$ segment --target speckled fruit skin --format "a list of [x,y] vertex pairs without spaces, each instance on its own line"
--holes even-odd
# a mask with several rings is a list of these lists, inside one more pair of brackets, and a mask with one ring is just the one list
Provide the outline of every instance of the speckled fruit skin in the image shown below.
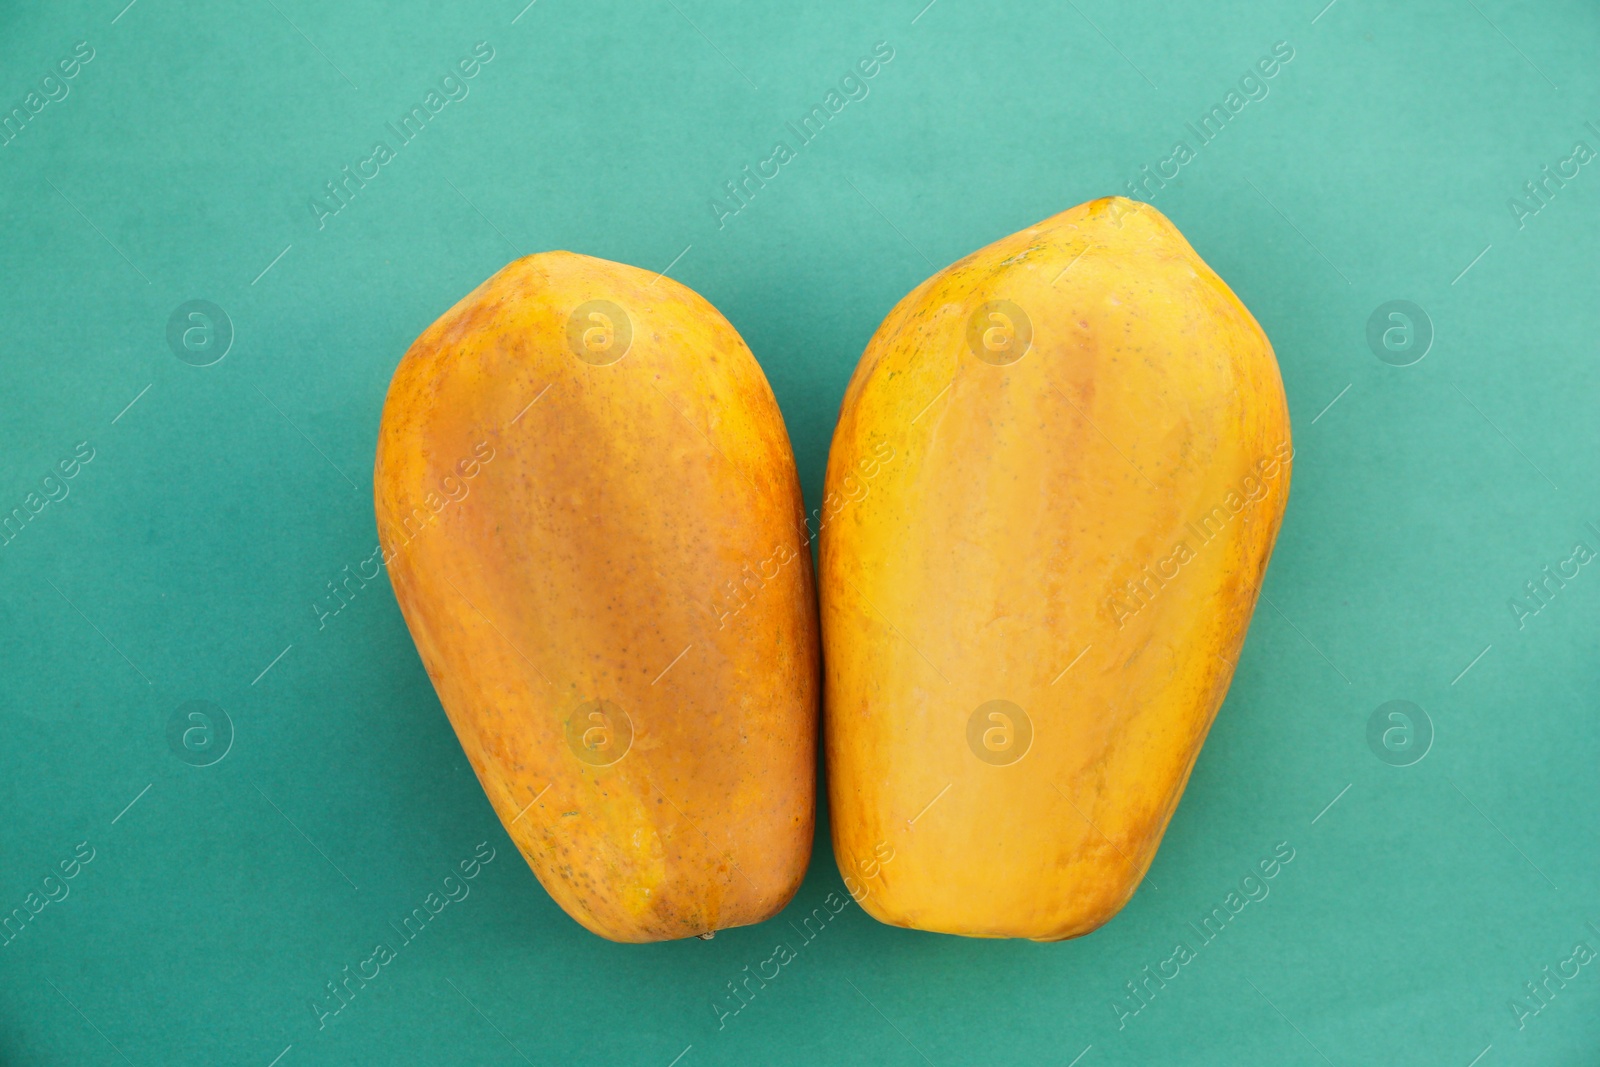
[[[887,924],[962,935],[1058,940],[1090,933],[1122,908],[1147,870],[1231,680],[1286,503],[1293,452],[1285,397],[1272,347],[1251,314],[1162,214],[1145,204],[1112,197],[1087,203],[999,241],[934,275],[899,302],[870,341],[845,396],[827,467],[827,494],[840,503],[821,532],[819,587],[823,611],[827,763],[835,856],[864,909]],[[998,699],[1022,709],[996,718],[980,708]],[[895,457],[868,479],[862,472],[885,453]]]
[[[422,333],[396,369],[384,407],[375,468],[375,513],[392,587],[428,674],[490,802],[541,883],[567,913],[595,934],[623,943],[676,939],[762,921],[786,905],[803,879],[813,838],[819,654],[812,566],[792,448],[770,386],[738,333],[705,299],[672,279],[583,255],[554,251],[513,261]],[[582,312],[592,301],[610,301],[613,313]]]

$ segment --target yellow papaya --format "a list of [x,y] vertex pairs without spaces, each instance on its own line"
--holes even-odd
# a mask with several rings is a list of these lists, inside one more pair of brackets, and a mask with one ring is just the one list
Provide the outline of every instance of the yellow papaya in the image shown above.
[[1086,203],[994,243],[928,278],[895,306],[871,339],[846,390],[828,461],[819,571],[825,666],[825,749],[835,856],[852,892],[870,915],[895,926],[981,937],[1072,938],[1096,929],[1124,906],[1149,867],[1233,674],[1286,503],[1293,454],[1286,400],[1273,350],[1254,318],[1163,215],[1146,204],[1111,197]]
[[697,936],[766,919],[788,903],[804,875],[813,838],[819,655],[812,563],[792,449],[772,390],[736,329],[700,295],[667,277],[583,255],[554,251],[513,261],[440,317],[410,347],[392,379],[382,414],[374,477],[380,545],[403,617],[464,752],[506,830],[554,901],[589,931],[619,942],[645,942]]

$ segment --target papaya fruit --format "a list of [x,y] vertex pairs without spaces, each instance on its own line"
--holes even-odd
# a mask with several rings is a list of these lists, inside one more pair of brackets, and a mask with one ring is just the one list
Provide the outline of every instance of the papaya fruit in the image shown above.
[[846,883],[866,911],[890,925],[969,936],[1063,940],[1096,930],[1126,903],[1149,867],[1233,674],[1286,503],[1293,454],[1286,400],[1272,346],[1251,314],[1162,214],[1145,203],[1110,197],[1086,203],[994,243],[935,274],[898,302],[871,339],[845,392],[828,462],[819,567],[824,649],[825,747],[833,844]]
[[505,829],[552,898],[584,928],[617,942],[646,942],[697,936],[766,919],[783,907],[801,884],[813,839],[820,665],[812,558],[792,449],[770,385],[736,329],[703,297],[669,278],[584,255],[554,252],[516,259],[426,328],[397,367],[384,404],[373,476],[380,545],[401,612],[460,744]]

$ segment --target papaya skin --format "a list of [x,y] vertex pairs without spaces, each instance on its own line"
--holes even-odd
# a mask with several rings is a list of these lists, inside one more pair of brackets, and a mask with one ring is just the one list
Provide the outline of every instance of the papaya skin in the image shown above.
[[[844,396],[828,462],[827,493],[844,495],[850,478],[865,487],[821,529],[819,576],[825,659],[825,748],[835,857],[864,910],[889,925],[968,936],[1062,940],[1092,932],[1122,909],[1147,871],[1232,678],[1287,499],[1293,453],[1285,394],[1271,345],[1251,314],[1162,214],[1146,204],[1110,197],[1086,203],[990,245],[928,278],[892,310],[869,343]],[[863,482],[864,458],[891,451],[896,458]]]
[[400,609],[450,722],[498,817],[547,892],[580,925],[615,942],[647,942],[698,936],[767,919],[789,902],[804,876],[813,839],[819,656],[812,564],[793,452],[771,388],[737,331],[705,299],[670,278],[587,256],[555,251],[514,260],[425,330],[398,365],[384,405],[374,475],[380,544]]

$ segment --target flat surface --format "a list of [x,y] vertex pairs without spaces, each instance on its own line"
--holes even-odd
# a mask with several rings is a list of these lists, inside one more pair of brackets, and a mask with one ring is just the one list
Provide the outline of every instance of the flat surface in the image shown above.
[[[7,1064],[767,1064],[1593,1064],[1600,1044],[1600,966],[1574,945],[1599,947],[1600,571],[1574,559],[1575,542],[1600,551],[1597,429],[1600,164],[1573,162],[1575,141],[1600,150],[1600,12],[1583,0],[1176,4],[907,5],[655,3],[334,4],[287,0],[197,5],[118,1],[0,7],[0,106],[28,117],[0,152],[0,507],[31,513],[0,551],[0,908],[33,915],[0,951],[0,1062]],[[630,948],[599,941],[561,914],[508,843],[452,736],[383,578],[318,627],[330,583],[374,552],[370,467],[385,384],[411,339],[513,255],[564,247],[671,273],[719,306],[760,358],[782,405],[812,507],[843,385],[883,313],[931,271],[993,240],[1163,166],[1181,139],[1193,155],[1152,198],[1255,312],[1280,356],[1299,449],[1287,518],[1238,674],[1148,880],[1120,917],[1089,938],[1061,944],[983,942],[887,929],[850,906],[807,942],[796,925],[842,883],[825,845],[786,917],[705,941]],[[496,857],[322,1029],[308,1002],[371,953],[483,841]],[[1395,367],[1368,345],[1368,319],[1390,300],[1424,308],[1434,335],[1425,359]],[[881,41],[894,57],[804,146],[789,130]],[[1190,929],[1282,842],[1295,858],[1207,944]],[[234,735],[224,759],[203,767],[180,759],[190,700],[223,708]],[[711,198],[782,139],[795,156],[734,215]],[[719,1029],[715,1005],[783,940],[797,957]],[[192,299],[221,307],[234,334],[224,359],[205,327],[169,346],[168,319]],[[394,156],[320,221],[310,201],[384,140]],[[1181,941],[1196,955],[1141,1005],[1125,988]],[[1427,754],[1368,722],[1392,700],[1406,700]],[[437,87],[442,108],[408,144],[386,129]],[[1233,90],[1244,104],[1207,144],[1189,129]],[[441,81],[481,41],[494,51],[468,82]],[[64,82],[41,82],[82,40],[94,57]],[[1240,83],[1280,41],[1294,54],[1270,79]]]

